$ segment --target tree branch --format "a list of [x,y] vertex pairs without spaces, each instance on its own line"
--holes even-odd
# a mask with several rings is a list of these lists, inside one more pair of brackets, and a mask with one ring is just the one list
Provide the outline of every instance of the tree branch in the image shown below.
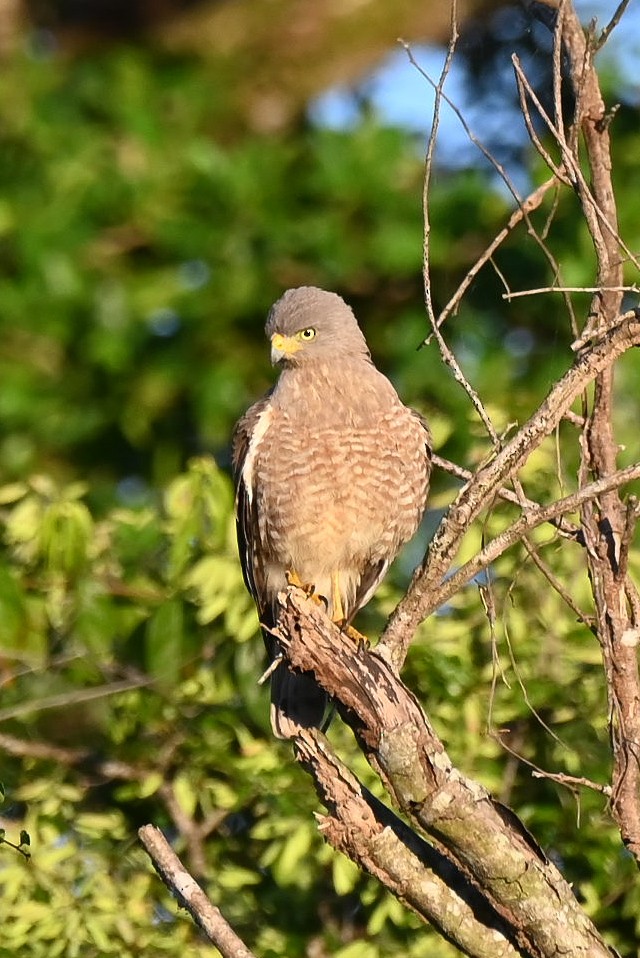
[[399,668],[404,660],[415,629],[434,609],[433,595],[446,575],[469,525],[522,466],[530,454],[556,427],[577,396],[604,370],[629,348],[640,343],[640,322],[634,310],[619,318],[616,325],[604,333],[595,344],[581,351],[570,369],[553,387],[547,397],[529,420],[490,462],[478,470],[461,490],[440,524],[430,544],[424,563],[416,572],[408,592],[391,616],[377,650]]
[[616,489],[629,482],[640,478],[640,464],[634,464],[611,475],[582,487],[579,491],[545,506],[536,506],[528,509],[510,526],[494,538],[478,553],[432,591],[430,601],[434,609],[445,603],[482,570],[486,568],[508,549],[523,538],[533,528],[556,519],[563,514],[576,511],[584,502],[591,500],[612,489]]
[[224,958],[256,958],[246,946],[233,930],[217,907],[212,904],[204,892],[184,867],[168,843],[160,830],[150,823],[139,829],[138,834],[141,842],[161,879],[180,905],[187,910],[197,925],[218,949]]
[[389,665],[375,653],[362,650],[354,639],[339,630],[316,604],[299,590],[290,588],[282,596],[277,633],[286,657],[295,669],[312,672],[322,687],[337,700],[339,711],[353,729],[366,756],[406,815],[441,846],[458,868],[463,871],[510,926],[523,953],[540,958],[556,958],[561,952],[578,958],[611,958],[611,953],[576,900],[568,884],[512,812],[493,800],[480,784],[466,777],[454,767],[420,706]]
[[[630,516],[616,489],[604,492],[597,502],[586,501],[581,514],[587,545],[587,562],[595,605],[597,633],[602,650],[610,709],[614,765],[612,780],[613,794],[611,807],[625,844],[640,866],[640,677],[637,652],[640,624],[637,617],[637,590],[626,574],[620,575],[620,544]],[[619,236],[616,202],[611,173],[611,147],[606,110],[592,56],[597,45],[593,35],[586,38],[572,4],[562,3],[562,38],[579,96],[575,127],[582,132],[591,179],[588,186],[581,171],[576,186],[596,253],[598,291],[593,298],[587,332],[612,328],[621,302],[623,277],[621,250],[627,251]],[[591,411],[582,435],[582,479],[609,477],[616,469],[618,447],[613,426],[613,367],[603,368],[596,379]],[[625,9],[622,2],[604,33],[605,39]],[[582,171],[576,138],[574,168]],[[637,258],[631,257],[632,264],[640,269]]]
[[330,749],[328,741],[316,730],[304,730],[295,743],[296,757],[314,778],[319,797],[330,813],[326,816],[318,816],[323,837],[333,846],[378,880],[401,901],[438,930],[444,938],[473,958],[515,958],[523,953],[510,938],[508,926],[486,902],[469,881],[448,859],[421,838],[370,793],[362,785]]

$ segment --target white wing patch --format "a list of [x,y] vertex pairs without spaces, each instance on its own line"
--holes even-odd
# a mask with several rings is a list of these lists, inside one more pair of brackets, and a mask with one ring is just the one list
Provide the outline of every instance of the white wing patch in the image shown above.
[[273,417],[273,408],[268,404],[257,419],[253,428],[251,438],[244,461],[241,472],[241,481],[243,482],[246,492],[249,506],[252,506],[253,496],[253,475],[255,460],[260,444],[271,424]]

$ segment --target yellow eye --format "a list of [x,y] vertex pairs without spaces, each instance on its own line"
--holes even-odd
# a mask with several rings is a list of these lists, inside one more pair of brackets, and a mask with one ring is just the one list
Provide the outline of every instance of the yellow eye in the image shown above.
[[316,335],[316,330],[313,328],[306,328],[299,331],[296,335],[297,338],[303,341],[310,341],[314,339]]

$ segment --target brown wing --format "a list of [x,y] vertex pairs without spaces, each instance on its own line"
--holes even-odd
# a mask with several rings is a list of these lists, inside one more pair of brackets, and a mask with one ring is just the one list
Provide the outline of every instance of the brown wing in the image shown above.
[[232,438],[232,469],[236,491],[235,510],[238,547],[245,584],[255,601],[261,621],[267,605],[265,592],[264,557],[261,553],[255,504],[250,457],[255,451],[255,445],[258,440],[256,433],[262,417],[270,408],[270,394],[268,394],[253,405],[237,423]]
[[[258,533],[258,517],[256,512],[252,457],[268,423],[270,404],[270,393],[251,407],[236,425],[232,440],[232,464],[236,493],[236,522],[238,546],[245,583],[255,602],[263,629],[263,636],[269,657],[272,661],[279,653],[277,641],[270,632],[274,613],[266,592],[264,570],[265,561]],[[328,697],[309,674],[292,674],[282,662],[271,676],[271,722],[274,734],[279,738],[288,739],[298,734],[301,728],[321,727]]]

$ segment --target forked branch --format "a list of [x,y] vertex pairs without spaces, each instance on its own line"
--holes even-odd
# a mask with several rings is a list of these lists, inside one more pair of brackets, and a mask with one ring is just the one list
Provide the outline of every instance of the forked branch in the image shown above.
[[[339,630],[318,606],[298,590],[290,587],[282,598],[278,634],[287,658],[295,669],[313,672],[317,681],[336,699],[341,716],[351,725],[370,764],[379,773],[387,789],[417,828],[435,840],[456,869],[467,876],[484,898],[488,907],[503,918],[522,954],[539,958],[555,958],[559,954],[570,954],[576,958],[611,958],[611,953],[576,900],[573,891],[511,811],[496,803],[480,784],[469,779],[455,768],[420,706],[389,665],[376,654],[358,647],[357,642]],[[317,740],[304,735],[306,761]]]

